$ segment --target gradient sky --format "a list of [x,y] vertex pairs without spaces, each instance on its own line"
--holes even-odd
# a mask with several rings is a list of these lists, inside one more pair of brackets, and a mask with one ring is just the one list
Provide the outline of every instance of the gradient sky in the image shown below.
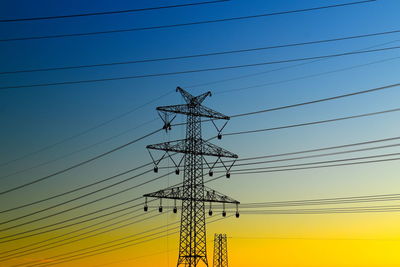
[[[231,115],[359,91],[399,82],[400,56],[399,50],[327,59],[314,62],[289,63],[227,70],[95,83],[0,90],[0,183],[3,190],[22,184],[80,162],[162,127],[155,110],[157,106],[180,104],[184,101],[174,90],[179,85],[196,95],[209,90],[214,93],[203,104],[227,115]],[[53,39],[0,42],[0,72],[17,70],[166,57],[294,43],[395,30],[400,29],[399,18],[400,2],[396,0],[379,0],[372,3],[317,11],[211,24],[180,27],[168,29]],[[227,233],[230,266],[294,266],[305,267],[372,266],[399,266],[400,220],[397,213],[368,213],[362,214],[287,215],[242,215],[240,219],[230,218],[210,224],[207,229],[208,240],[212,241],[213,233]],[[400,193],[399,166],[396,162],[249,175],[232,175],[231,180],[221,179],[208,185],[244,203]],[[347,1],[294,1],[232,0],[225,3],[127,14],[30,22],[0,23],[0,39],[19,37],[153,26],[267,13],[342,3]],[[236,65],[347,52],[365,49],[400,46],[400,33],[381,36],[322,44],[211,57],[85,69],[0,75],[1,87],[74,80],[95,79]],[[228,136],[215,143],[245,158],[398,136],[400,119],[397,112],[388,114],[333,123],[246,135]],[[135,144],[84,166],[47,180],[0,197],[1,210],[28,203],[84,185],[150,161],[145,145],[183,138],[186,130],[178,125],[168,134],[161,132]],[[224,131],[231,132],[279,126],[398,108],[400,93],[397,87],[384,91],[291,109],[232,119]],[[0,2],[0,19],[21,18],[136,8],[165,5],[167,1],[94,1],[4,1]],[[178,235],[172,234],[167,237],[97,256],[59,265],[64,266],[175,266],[177,257]],[[0,263],[1,267],[49,257],[177,221],[180,217],[169,212],[144,222],[66,246]],[[170,175],[164,179],[71,212],[1,233],[7,235],[53,223],[131,199],[181,181],[181,176]],[[58,208],[18,221],[24,222],[89,201],[156,177],[152,172],[135,180]],[[0,251],[16,248],[78,229],[83,225],[8,243],[0,243]],[[136,108],[138,109],[104,126],[46,150],[6,165],[2,164],[68,138]],[[61,199],[0,215],[3,221],[70,199],[67,195]],[[51,163],[16,174],[9,175],[76,151],[116,135],[118,137]],[[355,153],[350,156],[363,156],[399,152],[395,147],[377,151]],[[204,137],[216,135],[211,125],[204,125]],[[209,263],[212,259],[212,242],[208,242]],[[346,155],[321,158],[330,160],[351,157]],[[168,1],[169,5],[188,1]],[[177,122],[185,121],[183,117],[177,117]]]

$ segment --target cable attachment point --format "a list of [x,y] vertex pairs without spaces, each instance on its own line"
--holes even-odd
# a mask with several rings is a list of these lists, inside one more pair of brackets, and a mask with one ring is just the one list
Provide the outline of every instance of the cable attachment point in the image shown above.
[[205,157],[203,155],[203,159],[206,164],[207,165],[209,169],[209,173],[208,173],[211,178],[213,175],[213,169],[220,159],[220,157],[217,157],[217,159],[210,167],[210,165],[207,161]]
[[153,169],[154,173],[158,173],[159,167],[158,169],[158,165],[165,156],[168,153],[166,152],[164,153],[162,157],[158,160],[155,160],[149,149],[148,150],[148,151],[152,160],[154,164],[155,165]]
[[174,204],[173,213],[177,213],[177,210],[176,199],[174,199]]
[[225,207],[225,203],[225,202],[221,204],[223,204],[223,208],[222,215],[224,217],[226,217],[226,211]]
[[224,129],[228,122],[228,120],[226,120],[222,127],[219,129],[215,123],[214,120],[211,120],[211,121],[216,129],[218,133],[217,136],[217,137],[220,141],[222,138],[222,130]]
[[235,213],[236,218],[239,218],[240,214],[239,215],[238,203],[236,203],[236,215]]
[[232,168],[236,161],[236,159],[231,162],[233,163],[229,166],[225,165],[226,164],[222,161],[223,160],[219,158],[219,160],[222,164],[223,166],[226,170],[226,178],[230,178],[231,174],[230,173],[231,168]]
[[177,163],[174,159],[168,152],[168,150],[166,153],[171,160],[175,166],[176,167],[175,172],[176,175],[179,175],[180,173],[180,169],[179,169],[181,164],[183,161],[184,157],[181,157],[180,161]]
[[161,119],[162,120],[164,124],[162,128],[163,129],[167,132],[168,131],[172,129],[171,125],[172,121],[176,118],[176,114],[172,119],[169,119],[169,114],[166,112],[162,111],[158,111],[158,114]]
[[159,212],[161,213],[163,211],[162,202],[162,198],[160,198]]
[[209,213],[208,211],[209,216],[212,216],[213,212],[212,211],[212,204],[213,203],[209,202],[210,206],[209,204]]
[[145,197],[144,210],[146,213],[148,210],[147,197]]

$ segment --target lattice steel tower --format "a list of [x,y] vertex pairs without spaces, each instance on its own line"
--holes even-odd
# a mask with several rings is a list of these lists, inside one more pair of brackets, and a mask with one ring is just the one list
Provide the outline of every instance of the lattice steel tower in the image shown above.
[[215,234],[214,237],[214,246],[213,263],[213,267],[228,267],[227,242],[227,238],[226,234]]
[[[159,211],[162,212],[162,199],[173,199],[175,204],[173,211],[177,213],[176,201],[180,199],[182,203],[181,214],[180,237],[179,253],[177,266],[196,266],[201,262],[208,266],[206,247],[205,203],[208,201],[210,206],[209,215],[212,215],[211,204],[213,202],[223,203],[224,208],[222,215],[226,217],[225,203],[231,203],[236,204],[236,217],[239,217],[238,208],[239,202],[235,200],[204,186],[203,173],[203,167],[208,165],[209,171],[209,176],[213,176],[213,168],[220,162],[226,171],[226,177],[230,178],[230,170],[238,156],[211,143],[202,139],[201,122],[201,118],[204,117],[212,121],[218,132],[218,139],[221,139],[221,132],[225,125],[219,130],[213,120],[229,120],[229,117],[204,106],[202,104],[206,97],[211,95],[211,91],[195,97],[178,86],[176,91],[179,92],[187,104],[157,107],[159,113],[164,122],[164,128],[166,131],[171,129],[171,122],[175,117],[168,121],[168,113],[187,115],[186,138],[184,139],[146,146],[150,150],[159,150],[164,151],[164,155],[158,160],[155,160],[151,153],[149,153],[155,164],[154,171],[158,173],[158,165],[163,158],[170,157],[176,168],[176,174],[179,174],[181,161],[184,161],[184,176],[182,185],[168,188],[144,195],[146,199],[144,211],[148,210],[147,201],[148,197],[160,198],[160,204]],[[185,154],[180,161],[174,161],[170,152]],[[213,164],[209,164],[205,157],[210,156],[217,158]],[[230,165],[224,164],[221,158],[232,158]]]

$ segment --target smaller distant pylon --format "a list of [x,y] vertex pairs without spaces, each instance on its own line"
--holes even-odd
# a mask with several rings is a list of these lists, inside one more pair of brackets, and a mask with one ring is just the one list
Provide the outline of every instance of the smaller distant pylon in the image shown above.
[[228,267],[227,237],[226,234],[215,234],[214,237],[214,246],[213,263],[213,267]]

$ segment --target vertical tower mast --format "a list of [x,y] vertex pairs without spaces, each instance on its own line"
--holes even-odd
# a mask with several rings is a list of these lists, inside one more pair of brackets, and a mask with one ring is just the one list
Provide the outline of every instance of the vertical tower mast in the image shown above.
[[190,266],[196,266],[198,261],[201,260],[207,264],[206,247],[206,241],[205,210],[203,201],[192,201],[195,199],[204,199],[204,190],[202,161],[201,120],[201,116],[196,116],[200,103],[192,98],[187,98],[188,106],[187,122],[185,146],[188,152],[193,152],[184,154],[184,169],[183,192],[180,239],[178,266],[182,264]]
[[[152,155],[155,166],[154,171],[158,172],[158,163],[166,156],[171,158],[170,152],[183,153],[184,169],[183,186],[172,187],[148,194],[145,194],[146,202],[148,197],[162,198],[178,200],[182,200],[182,207],[180,231],[180,238],[179,253],[177,265],[190,266],[196,266],[201,262],[208,266],[206,246],[205,202],[211,202],[228,203],[232,203],[238,206],[239,202],[204,186],[203,173],[203,164],[210,166],[206,160],[205,156],[210,156],[217,157],[217,159],[210,169],[209,174],[212,177],[212,169],[217,162],[221,162],[227,171],[226,176],[230,176],[229,171],[233,164],[228,168],[223,162],[221,158],[231,158],[235,159],[239,156],[210,143],[202,139],[201,124],[201,118],[204,117],[211,119],[220,119],[229,120],[229,117],[206,107],[201,105],[207,96],[211,95],[210,91],[195,97],[190,94],[178,86],[177,91],[179,91],[187,104],[169,106],[157,107],[158,112],[183,114],[187,116],[186,139],[179,140],[146,146],[149,149],[165,151],[164,154],[159,161],[155,161]],[[170,122],[165,120],[164,129],[168,130],[170,127]],[[178,163],[176,173],[179,174],[179,165]],[[235,217],[239,217],[238,210]],[[224,209],[223,216],[227,215]],[[144,210],[147,211],[147,203]],[[174,213],[178,209],[174,207]],[[160,212],[163,208],[160,206]],[[212,214],[210,207],[210,215]]]
[[215,234],[214,237],[214,246],[213,263],[213,267],[228,267],[227,243],[227,238],[226,234]]

